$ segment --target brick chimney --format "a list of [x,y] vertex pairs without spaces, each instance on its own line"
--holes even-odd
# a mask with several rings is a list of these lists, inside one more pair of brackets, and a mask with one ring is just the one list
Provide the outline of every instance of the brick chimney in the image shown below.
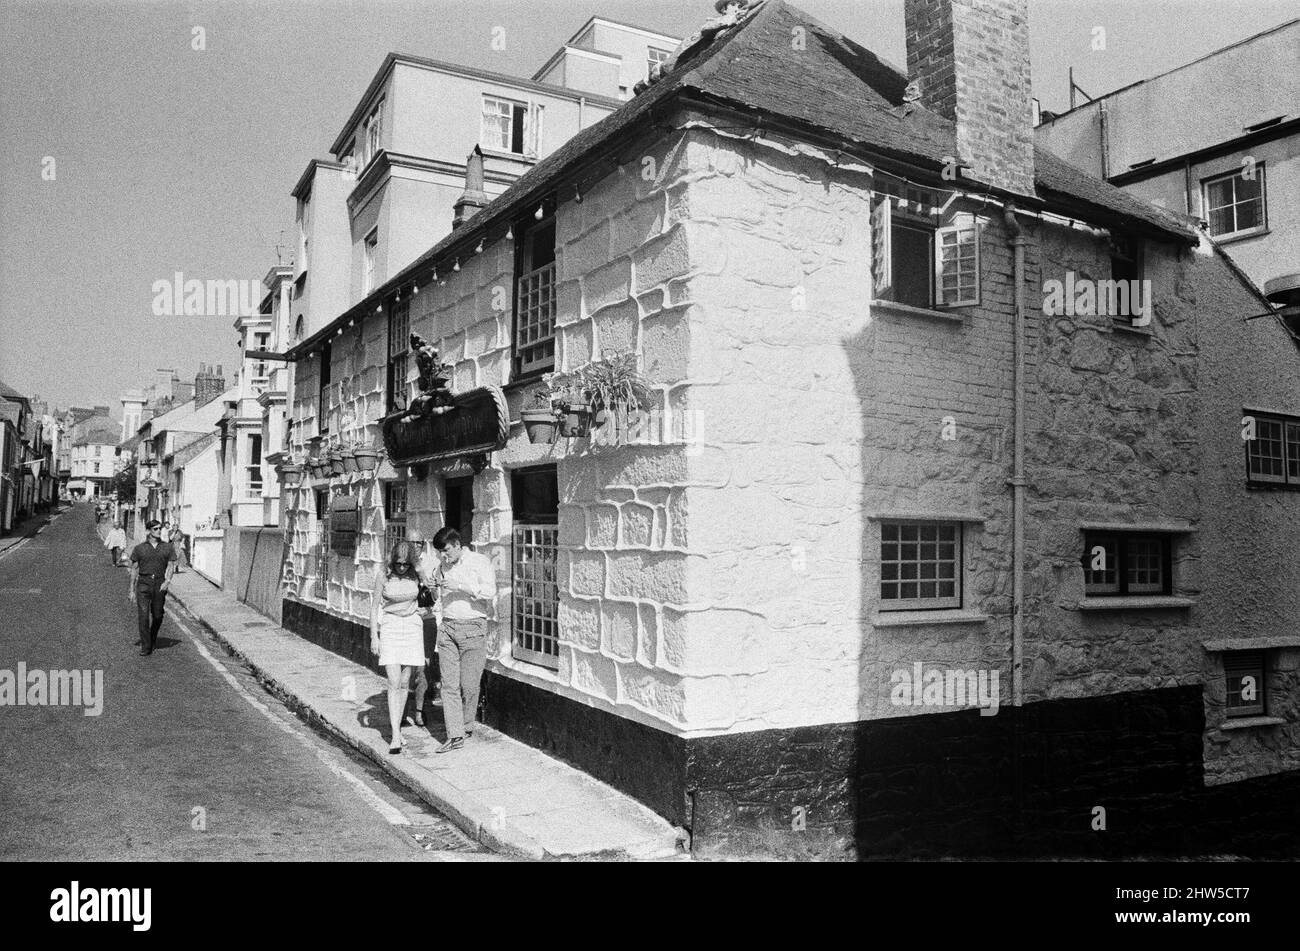
[[484,189],[484,161],[481,149],[477,144],[467,159],[466,188],[454,205],[453,229],[458,227],[487,205],[490,200]]
[[194,397],[196,409],[205,405],[220,396],[226,388],[224,379],[216,373],[209,365],[201,364],[194,382]]
[[922,105],[956,123],[957,157],[981,181],[1021,195],[1034,195],[1034,142],[1028,37],[1028,0],[905,0],[907,63],[910,78],[919,84]]

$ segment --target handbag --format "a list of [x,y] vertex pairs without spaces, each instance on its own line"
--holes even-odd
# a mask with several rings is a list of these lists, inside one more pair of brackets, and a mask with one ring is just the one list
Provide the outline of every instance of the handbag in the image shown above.
[[417,607],[421,609],[434,608],[435,600],[433,593],[423,582],[418,582]]

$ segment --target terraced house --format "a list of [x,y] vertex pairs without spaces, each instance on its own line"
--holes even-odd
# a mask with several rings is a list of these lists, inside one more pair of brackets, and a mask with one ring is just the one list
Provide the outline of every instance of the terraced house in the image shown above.
[[[864,854],[1129,853],[1294,849],[1300,733],[1300,346],[1263,296],[1192,220],[1145,203],[1075,169],[1033,143],[1025,0],[906,0],[907,74],[783,0],[769,0],[701,30],[657,80],[485,203],[473,167],[451,233],[293,347],[297,449],[310,450],[310,420],[335,411],[388,456],[375,471],[306,480],[294,489],[286,626],[363,659],[370,589],[388,541],[457,524],[497,566],[499,587],[485,686],[486,720],[636,796],[710,846],[761,831]],[[609,413],[586,434],[532,441],[523,414],[548,403],[548,375],[633,355],[649,390],[642,413]],[[1119,280],[1147,290],[1119,314],[1096,305]],[[437,348],[418,385],[406,343],[412,330]],[[1045,292],[1071,286],[1071,307],[1048,315]]]

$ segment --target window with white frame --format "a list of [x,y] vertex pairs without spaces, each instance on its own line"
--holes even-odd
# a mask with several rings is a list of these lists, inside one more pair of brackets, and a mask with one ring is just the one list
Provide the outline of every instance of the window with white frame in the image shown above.
[[1254,163],[1227,174],[1205,180],[1203,184],[1203,201],[1210,234],[1217,237],[1235,237],[1265,231],[1267,226],[1265,175],[1264,163]]
[[378,237],[376,228],[366,235],[364,242],[363,280],[363,294],[369,294],[375,287],[375,277]]
[[511,611],[512,657],[553,669],[558,669],[558,609],[559,599],[557,573],[558,549],[558,487],[556,466],[547,466],[514,471],[511,475],[511,501],[513,513],[512,552],[512,606]]
[[481,143],[483,148],[503,152],[535,157],[539,154],[542,138],[542,122],[545,108],[540,104],[533,104],[492,96],[485,95],[482,100]]
[[1172,538],[1168,535],[1133,532],[1090,532],[1085,532],[1083,555],[1081,559],[1084,571],[1085,594],[1090,597],[1125,596],[1145,595],[1150,596],[1169,595],[1172,591]]
[[928,190],[899,185],[894,186],[882,181],[882,190],[875,195],[871,219],[874,298],[926,309],[975,305],[980,302],[980,231],[978,219],[971,213],[947,213],[939,203],[939,195]]
[[261,467],[262,457],[262,434],[254,433],[248,436],[248,460],[245,479],[246,493],[248,498],[260,497],[263,488]]
[[330,537],[329,514],[329,490],[321,489],[315,492],[315,504],[316,556],[314,560],[314,579],[313,592],[316,597],[323,599],[327,597],[327,585],[329,574],[328,560]]
[[367,117],[363,125],[363,133],[364,151],[362,160],[360,164],[362,168],[369,164],[380,150],[381,146],[384,100],[381,98]]
[[1266,712],[1266,652],[1261,650],[1251,651],[1237,651],[1224,653],[1223,660],[1226,683],[1226,713],[1228,717],[1264,716]]
[[556,301],[555,272],[555,251],[556,229],[553,200],[543,203],[543,218],[539,221],[530,216],[517,224],[515,280],[515,374],[520,375],[548,370],[554,366]]
[[[1245,439],[1248,483],[1300,487],[1300,418],[1247,410],[1245,415],[1253,421],[1253,438]],[[1251,435],[1248,427],[1245,434]]]
[[672,51],[650,47],[647,50],[647,78],[653,75],[656,67],[661,66],[669,59]]
[[881,611],[959,608],[961,602],[962,523],[946,521],[883,521],[881,525],[880,606]]
[[388,320],[388,353],[386,391],[387,413],[407,408],[407,378],[409,367],[409,301],[401,301],[390,306]]

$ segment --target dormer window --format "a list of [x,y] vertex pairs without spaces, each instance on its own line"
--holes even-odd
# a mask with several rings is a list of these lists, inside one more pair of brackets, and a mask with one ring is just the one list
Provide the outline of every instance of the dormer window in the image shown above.
[[381,149],[381,141],[384,101],[381,97],[370,113],[363,124],[363,156],[360,164],[361,168],[366,167]]

